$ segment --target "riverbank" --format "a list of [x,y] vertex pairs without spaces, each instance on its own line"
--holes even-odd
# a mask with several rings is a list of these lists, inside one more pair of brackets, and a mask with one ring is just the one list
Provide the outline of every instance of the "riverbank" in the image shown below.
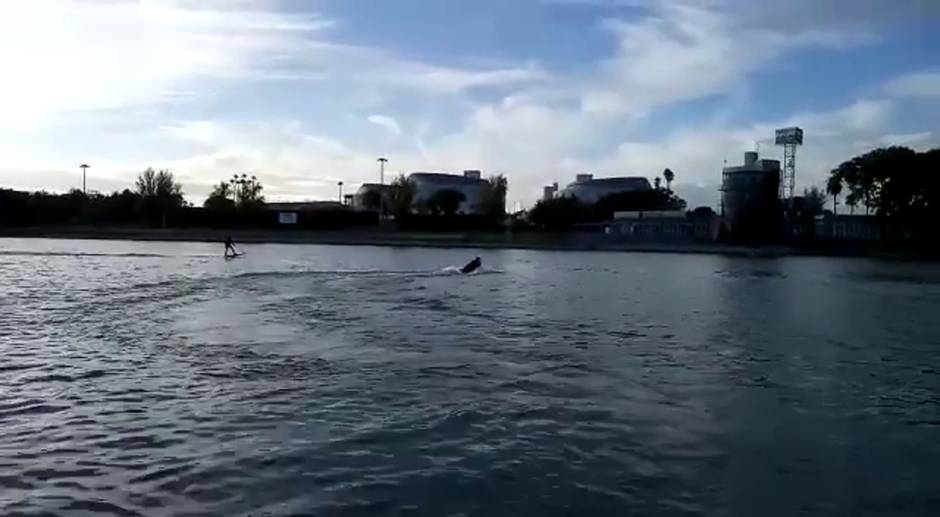
[[236,243],[253,244],[265,243],[449,248],[502,249],[528,249],[566,251],[606,251],[732,255],[736,256],[773,257],[796,255],[837,256],[856,256],[908,260],[924,260],[923,256],[907,253],[845,249],[796,248],[785,246],[767,246],[755,247],[714,243],[670,243],[618,241],[597,233],[484,232],[448,233],[414,232],[382,230],[310,231],[249,229],[237,230],[223,230],[203,228],[176,228],[164,229],[129,227],[67,227],[0,228],[0,237],[15,238],[39,238],[195,242],[222,242],[230,235]]

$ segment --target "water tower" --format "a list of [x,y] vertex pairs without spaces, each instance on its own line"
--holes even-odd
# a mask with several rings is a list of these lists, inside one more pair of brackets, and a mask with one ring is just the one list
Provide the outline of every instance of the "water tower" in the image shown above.
[[790,127],[776,130],[775,139],[775,144],[784,147],[783,172],[780,178],[779,193],[779,197],[785,200],[792,201],[795,193],[795,164],[796,148],[803,144],[803,130],[798,127]]

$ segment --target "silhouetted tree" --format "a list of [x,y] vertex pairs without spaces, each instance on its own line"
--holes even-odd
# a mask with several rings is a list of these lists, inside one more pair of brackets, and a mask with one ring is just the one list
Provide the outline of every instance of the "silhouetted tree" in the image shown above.
[[230,182],[222,182],[216,185],[205,201],[203,205],[205,209],[215,212],[233,212],[236,206],[234,199],[234,193]]
[[666,167],[663,172],[663,177],[667,184],[667,190],[671,191],[671,184],[674,180],[675,176],[672,170]]
[[804,189],[803,196],[803,209],[806,213],[814,216],[822,213],[823,211],[826,200],[826,196],[818,187],[814,186],[808,189]]
[[500,221],[504,218],[506,211],[506,196],[508,188],[508,183],[506,177],[500,174],[498,174],[489,178],[484,188],[482,203],[482,211],[488,217],[496,221]]
[[877,149],[842,163],[831,172],[831,177],[835,177],[849,189],[850,196],[857,202],[863,202],[867,211],[874,210],[876,214],[888,218],[899,216],[924,208],[931,203],[923,188],[929,172],[922,166],[927,160],[926,153],[919,154],[905,147],[890,147]]
[[137,192],[141,199],[141,211],[146,218],[153,221],[159,218],[162,226],[166,227],[166,218],[169,212],[181,208],[184,204],[184,200],[181,185],[175,181],[173,174],[167,170],[155,171],[151,168],[147,168],[137,179],[136,184]]
[[436,215],[452,216],[457,212],[460,206],[466,199],[466,195],[462,191],[451,189],[443,189],[433,193],[428,201],[429,212]]
[[538,202],[530,212],[530,220],[536,225],[550,229],[564,229],[575,225],[610,220],[617,211],[639,211],[684,210],[687,203],[667,190],[653,190],[625,191],[605,196],[593,204],[582,203],[572,196],[562,196]]
[[940,148],[920,153],[904,147],[889,147],[877,149],[844,162],[832,171],[827,185],[843,185],[848,191],[844,202],[853,210],[860,203],[864,205],[867,213],[872,211],[886,224],[911,230],[919,237],[933,235],[937,231],[931,221],[935,220],[940,204]]
[[262,194],[263,189],[262,185],[256,176],[249,176],[243,173],[242,175],[235,174],[230,181],[234,195],[236,204],[240,210],[255,210],[263,207],[265,200]]
[[843,189],[843,183],[841,178],[836,175],[834,175],[827,179],[826,189],[827,193],[833,197],[833,214],[837,214],[838,197],[841,193]]
[[404,175],[399,175],[390,186],[389,195],[391,213],[398,219],[402,219],[411,213],[416,191],[416,187],[413,182]]
[[714,210],[710,207],[706,206],[700,206],[689,212],[689,216],[693,218],[700,219],[709,219],[714,217],[717,215]]
[[362,202],[365,209],[372,212],[378,212],[382,206],[382,192],[376,189],[370,189],[362,194]]
[[648,190],[626,191],[608,195],[602,198],[595,204],[594,209],[597,213],[598,220],[610,219],[615,211],[648,211],[671,210],[685,210],[686,202],[672,193],[661,189]]
[[593,221],[595,217],[591,207],[579,201],[573,196],[560,196],[549,199],[540,200],[529,212],[529,218],[532,223],[543,228],[553,230],[560,230],[567,229],[574,225]]

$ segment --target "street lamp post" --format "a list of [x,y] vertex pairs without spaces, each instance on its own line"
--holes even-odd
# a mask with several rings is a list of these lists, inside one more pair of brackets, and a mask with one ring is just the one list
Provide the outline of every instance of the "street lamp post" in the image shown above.
[[376,160],[379,162],[380,166],[380,184],[384,185],[384,167],[386,162],[387,164],[387,158],[381,157]]
[[87,164],[83,164],[79,166],[82,170],[82,182],[83,186],[82,190],[83,194],[86,194],[86,175],[87,170],[90,166]]
[[385,215],[385,199],[386,193],[384,187],[384,169],[385,165],[388,161],[388,159],[384,157],[379,157],[377,160],[380,166],[380,185],[383,185],[380,188],[380,208],[379,217],[381,221]]
[[338,184],[339,196],[339,200],[340,204],[343,204],[343,181],[339,181]]

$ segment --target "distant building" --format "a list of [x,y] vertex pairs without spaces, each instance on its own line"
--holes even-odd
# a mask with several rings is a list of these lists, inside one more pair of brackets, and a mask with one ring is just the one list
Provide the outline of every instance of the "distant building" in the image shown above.
[[615,212],[613,220],[606,224],[606,232],[610,235],[621,240],[629,241],[673,243],[711,242],[717,241],[720,229],[720,220],[715,213],[705,216],[693,216],[681,210],[676,211],[649,211]]
[[722,171],[722,214],[728,231],[735,237],[747,239],[764,239],[773,237],[779,232],[782,213],[778,196],[781,170],[779,160],[759,159],[757,152],[745,152],[744,165],[724,167]]
[[306,202],[272,202],[265,205],[265,210],[273,215],[272,223],[278,226],[288,228],[292,227],[315,228],[336,228],[373,225],[377,223],[377,218],[375,214],[354,211],[352,208],[336,201],[310,201]]
[[602,178],[594,179],[592,174],[578,174],[575,181],[565,187],[560,194],[562,196],[573,197],[584,203],[595,203],[606,196],[625,192],[653,190],[647,179],[642,177],[624,177]]
[[274,202],[265,204],[265,210],[277,213],[278,224],[283,225],[296,225],[302,219],[302,215],[321,212],[347,211],[349,208],[338,202],[332,201],[310,201],[308,202]]
[[558,192],[559,187],[557,182],[550,185],[543,187],[543,192],[542,201],[549,201],[555,197]]
[[460,203],[457,213],[462,214],[482,214],[484,210],[482,205],[485,193],[489,185],[488,181],[481,178],[481,172],[477,170],[466,170],[462,175],[441,173],[421,172],[416,172],[409,174],[408,179],[415,185],[415,194],[413,202],[413,208],[420,211],[438,192],[446,190],[460,191],[464,196],[464,200]]

